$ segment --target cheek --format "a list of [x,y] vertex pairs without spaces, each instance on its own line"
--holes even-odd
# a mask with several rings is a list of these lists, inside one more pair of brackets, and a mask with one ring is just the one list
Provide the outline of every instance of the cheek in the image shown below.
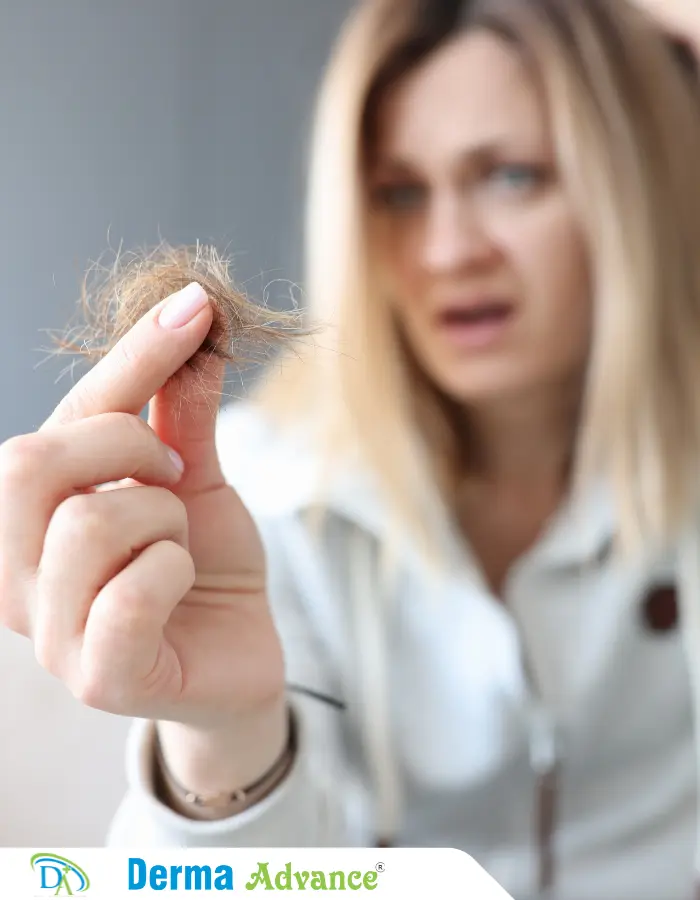
[[420,285],[421,269],[419,263],[419,229],[417,224],[403,222],[400,226],[388,224],[377,225],[370,234],[375,259],[378,264],[378,273],[390,296],[397,302],[396,298],[401,298],[400,306],[413,306],[413,299],[420,294]]
[[588,255],[585,239],[577,222],[562,204],[557,204],[534,215],[531,221],[519,228],[504,226],[500,239],[501,246],[510,263],[527,307],[527,312],[532,318],[547,322],[557,329],[568,324],[581,329],[590,317],[591,309]]

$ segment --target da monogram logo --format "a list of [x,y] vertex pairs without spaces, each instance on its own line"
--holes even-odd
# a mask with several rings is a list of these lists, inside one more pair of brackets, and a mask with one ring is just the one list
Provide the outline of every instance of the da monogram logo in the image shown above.
[[52,896],[65,897],[85,893],[90,887],[89,878],[82,868],[67,858],[54,854],[43,852],[34,854],[31,858],[31,866],[38,877],[41,896]]

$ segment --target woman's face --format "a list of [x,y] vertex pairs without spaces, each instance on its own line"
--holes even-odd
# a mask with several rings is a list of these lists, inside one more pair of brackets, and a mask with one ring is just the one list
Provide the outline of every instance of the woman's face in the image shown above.
[[584,372],[589,345],[591,310],[584,241],[557,173],[546,115],[536,84],[515,51],[487,31],[474,31],[458,36],[392,89],[381,106],[376,152],[369,177],[372,214],[372,240],[398,319],[415,357],[435,383],[454,399],[467,403],[511,397],[570,384]]

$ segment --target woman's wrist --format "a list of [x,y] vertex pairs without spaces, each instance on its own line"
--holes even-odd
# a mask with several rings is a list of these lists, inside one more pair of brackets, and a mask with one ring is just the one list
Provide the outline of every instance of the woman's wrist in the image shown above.
[[293,761],[294,754],[293,733],[287,701],[284,695],[266,708],[247,714],[224,727],[213,729],[201,729],[172,722],[157,722],[155,765],[156,785],[162,800],[182,814],[195,819],[223,818],[257,802],[283,780]]

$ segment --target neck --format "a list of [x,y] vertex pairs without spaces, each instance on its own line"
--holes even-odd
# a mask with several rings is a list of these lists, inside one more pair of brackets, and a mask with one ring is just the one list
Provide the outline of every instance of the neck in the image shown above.
[[529,397],[520,396],[481,407],[475,406],[468,408],[469,431],[471,447],[470,455],[475,463],[475,471],[479,478],[494,485],[531,487],[535,489],[544,485],[560,490],[564,489],[569,477],[580,403],[580,388],[575,389],[562,389]]

